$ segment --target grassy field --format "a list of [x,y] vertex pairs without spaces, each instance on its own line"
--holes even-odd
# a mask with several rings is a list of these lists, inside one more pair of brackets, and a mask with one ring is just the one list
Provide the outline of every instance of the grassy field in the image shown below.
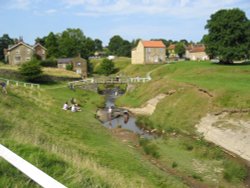
[[[12,86],[8,87],[8,95],[4,95],[0,93],[1,100],[0,101],[0,142],[24,158],[68,187],[186,187],[179,178],[171,175],[157,168],[144,158],[144,154],[138,151],[112,134],[108,129],[104,128],[101,124],[95,117],[96,109],[104,105],[104,98],[95,93],[78,90],[72,91],[66,88],[52,89],[47,85],[44,89],[38,90],[33,90]],[[0,187],[35,187],[35,184],[3,160],[0,160]],[[61,109],[64,102],[70,100],[73,96],[82,107],[82,111],[77,113],[72,113]]]
[[[127,143],[102,126],[95,116],[96,108],[104,106],[104,98],[94,93],[80,90],[72,91],[64,87],[66,80],[76,79],[75,75],[53,69],[44,71],[52,78],[56,78],[53,85],[47,84],[42,86],[42,90],[33,90],[12,86],[8,88],[8,95],[0,94],[0,142],[53,177],[69,187],[186,187],[184,179],[187,178],[199,182],[203,185],[210,187],[244,187],[243,180],[246,174],[245,166],[228,156],[219,148],[197,137],[194,125],[204,116],[208,113],[230,108],[248,108],[250,103],[248,84],[250,80],[250,66],[232,66],[216,65],[209,62],[183,62],[167,65],[129,65],[129,60],[120,59],[115,65],[120,68],[120,73],[130,76],[144,76],[151,71],[152,81],[144,84],[138,84],[134,88],[118,99],[117,104],[121,106],[128,106],[137,107],[142,105],[148,100],[161,93],[166,93],[171,90],[176,90],[175,94],[168,96],[159,103],[153,115],[149,117],[138,117],[138,122],[157,129],[165,130],[166,134],[158,139],[152,140],[145,144],[141,143],[142,148],[135,147],[132,143]],[[36,187],[34,183],[4,161],[0,159],[0,187]],[[76,98],[77,102],[82,105],[82,111],[77,113],[66,112],[61,110],[63,103],[73,97]],[[12,79],[17,78],[15,68],[9,68],[2,64],[0,71],[12,71],[13,74],[2,75]],[[151,155],[154,163],[149,161]],[[156,167],[155,163],[159,164],[161,168]],[[146,157],[142,149],[148,154]],[[168,170],[159,170],[167,167]]]
[[[118,57],[114,60],[113,61],[115,64],[115,68],[117,72],[122,70],[126,68],[131,62],[131,59],[126,57]],[[101,59],[91,59],[91,61],[90,61],[93,65],[93,69],[95,73],[96,71],[98,68],[98,67],[103,60],[103,58],[99,58]]]
[[222,187],[243,187],[242,181],[243,177],[237,177],[237,173],[231,173],[231,177],[235,177],[233,182],[224,177],[228,167],[226,164],[230,160],[230,165],[234,168],[241,169],[241,172],[246,175],[243,165],[231,159],[219,148],[207,143],[201,139],[201,141],[197,140],[196,130],[194,126],[208,113],[218,112],[224,109],[240,109],[249,108],[250,104],[249,89],[250,75],[250,65],[236,65],[232,66],[213,64],[209,62],[178,62],[178,63],[167,65],[149,65],[151,66],[139,65],[135,66],[131,65],[122,71],[134,75],[138,74],[145,75],[148,70],[154,70],[151,75],[154,80],[142,85],[139,84],[117,100],[117,105],[122,106],[138,107],[142,106],[145,102],[161,93],[167,93],[171,90],[176,90],[175,94],[168,96],[160,102],[152,116],[148,117],[143,116],[138,118],[138,122],[153,129],[163,130],[168,133],[162,138],[152,141],[158,148],[157,152],[160,156],[159,160],[164,164],[170,167],[173,166],[178,170],[213,187],[221,186]]

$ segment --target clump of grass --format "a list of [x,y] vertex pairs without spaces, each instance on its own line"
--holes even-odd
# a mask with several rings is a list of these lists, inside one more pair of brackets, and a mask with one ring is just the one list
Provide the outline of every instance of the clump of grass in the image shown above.
[[141,138],[139,142],[140,144],[143,148],[144,152],[148,155],[150,155],[155,158],[159,158],[160,156],[159,151],[158,153],[158,148],[155,144],[151,143],[148,139]]
[[247,175],[247,171],[246,167],[236,162],[232,161],[226,161],[222,164],[224,165],[224,170],[223,175],[224,179],[228,181],[228,182],[235,183],[241,182],[246,179]]
[[172,164],[172,168],[174,168],[178,167],[177,161],[176,163],[175,160]]
[[203,179],[200,175],[196,174],[193,174],[192,176],[193,178],[198,180],[203,181]]
[[184,145],[186,149],[186,150],[191,151],[192,151],[194,147],[192,147],[194,146],[188,143],[184,144]]
[[149,129],[153,129],[154,127],[154,125],[152,121],[146,116],[138,116],[136,122],[137,125],[142,128]]

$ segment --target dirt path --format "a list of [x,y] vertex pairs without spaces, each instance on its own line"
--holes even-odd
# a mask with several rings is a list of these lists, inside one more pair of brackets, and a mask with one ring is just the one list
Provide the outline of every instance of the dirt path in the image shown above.
[[152,115],[154,112],[158,103],[167,96],[169,96],[175,93],[177,91],[175,90],[171,90],[165,94],[162,93],[151,99],[146,102],[143,106],[139,108],[136,108],[122,107],[125,108],[134,114],[141,115]]
[[206,116],[201,119],[200,123],[196,125],[197,130],[198,132],[203,134],[205,139],[214,143],[222,147],[231,152],[236,154],[242,158],[250,162],[250,120],[241,120],[237,118],[233,118],[228,116],[228,113],[225,112],[218,115],[207,114],[207,116]]
[[152,115],[159,101],[167,96],[166,94],[159,94],[159,95],[152,99],[151,99],[145,103],[144,107],[138,108],[126,108],[134,114],[141,115]]

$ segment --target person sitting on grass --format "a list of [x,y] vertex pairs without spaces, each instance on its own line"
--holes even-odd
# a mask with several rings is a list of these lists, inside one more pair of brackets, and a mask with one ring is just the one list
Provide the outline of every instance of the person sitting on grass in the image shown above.
[[71,108],[71,112],[76,112],[81,111],[80,107],[76,104],[73,104]]
[[64,110],[68,110],[70,108],[68,104],[68,102],[65,102],[62,109]]
[[4,82],[0,82],[0,84],[2,87],[2,92],[5,94],[7,94],[6,83]]

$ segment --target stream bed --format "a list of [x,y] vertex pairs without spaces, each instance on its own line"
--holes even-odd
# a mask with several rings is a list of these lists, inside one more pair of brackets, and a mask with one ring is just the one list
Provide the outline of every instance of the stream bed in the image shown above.
[[[136,125],[136,117],[125,109],[115,107],[115,102],[116,98],[123,94],[116,89],[106,89],[104,93],[106,101],[105,104],[105,108],[103,109],[99,109],[97,113],[98,118],[102,123],[104,127],[112,129],[115,128],[120,128],[129,130],[134,133],[140,135],[141,137],[151,139],[157,136],[147,131],[140,128]],[[113,109],[112,110],[112,114],[110,118],[109,116],[110,116],[108,112],[109,108]],[[125,119],[125,113],[128,118],[129,116],[127,123]]]

